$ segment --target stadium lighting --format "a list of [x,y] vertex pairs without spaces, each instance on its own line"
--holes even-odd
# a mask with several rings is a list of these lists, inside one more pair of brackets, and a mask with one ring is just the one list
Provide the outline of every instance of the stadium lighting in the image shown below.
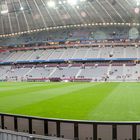
[[53,8],[55,7],[55,2],[54,1],[50,1],[46,4],[50,7],[54,7]]
[[137,6],[134,10],[135,14],[139,14],[140,10]]
[[140,5],[140,1],[137,0],[136,3],[137,7],[138,6]]
[[61,0],[60,2],[59,0],[59,4],[62,4]]
[[80,8],[78,4],[76,8],[79,9]]
[[67,0],[67,2],[71,5],[76,5],[77,4],[77,0]]
[[1,11],[1,14],[7,14],[8,13],[8,9],[6,10]]
[[20,7],[20,10],[23,11],[25,9],[22,7]]

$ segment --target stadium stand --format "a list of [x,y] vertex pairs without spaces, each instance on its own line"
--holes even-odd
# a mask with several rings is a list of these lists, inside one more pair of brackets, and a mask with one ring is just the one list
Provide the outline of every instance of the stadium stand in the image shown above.
[[134,47],[136,46],[130,47],[113,47],[109,46],[111,47],[84,47],[74,48],[76,47],[70,48],[50,49],[40,50],[18,51],[4,52],[0,53],[1,58],[1,62],[10,62],[25,61],[44,60],[49,60],[74,59],[81,59],[92,58],[90,59],[97,58],[140,58],[140,51],[139,47]]
[[[72,78],[79,78],[84,79],[88,78],[94,81],[102,81],[106,80],[111,81],[139,80],[139,71],[135,71],[135,67],[139,67],[139,64],[134,61],[135,59],[139,59],[140,57],[139,51],[139,47],[135,46],[131,46],[123,47],[125,46],[117,47],[119,46],[114,47],[110,46],[111,47],[82,47],[62,48],[54,49],[28,50],[24,51],[22,50],[18,50],[8,51],[0,53],[1,57],[1,64],[11,63],[13,66],[7,66],[1,65],[1,75],[0,80],[14,80],[19,81],[31,79],[46,79],[46,82],[50,78],[60,78],[63,80],[69,80]],[[43,64],[34,64],[41,62]]]
[[[51,44],[52,42],[59,43],[61,42],[63,44],[64,42],[75,41],[79,41],[82,43],[84,43],[84,41],[93,40],[99,41],[104,40],[118,40],[123,39],[121,40],[131,39],[135,39],[134,36],[135,33],[132,32],[131,35],[129,31],[134,28],[132,28],[128,26],[121,27],[109,26],[110,27],[104,26],[106,27],[100,26],[96,26],[98,27],[86,27],[86,29],[81,28],[77,29],[73,29],[69,30],[69,31],[65,29],[61,30],[60,29],[53,31],[42,31],[37,33],[25,34],[12,37],[7,37],[3,39],[0,40],[1,47],[2,46],[15,46],[28,45],[30,46],[32,44],[34,45],[36,43],[40,45],[41,44],[46,43]],[[139,35],[136,39],[140,39]],[[138,28],[137,28],[138,32],[140,29]]]

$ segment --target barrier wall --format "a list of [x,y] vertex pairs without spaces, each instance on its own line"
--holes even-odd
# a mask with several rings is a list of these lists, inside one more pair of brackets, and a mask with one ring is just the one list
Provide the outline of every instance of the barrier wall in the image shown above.
[[105,122],[79,121],[59,120],[32,117],[24,116],[13,115],[7,114],[0,114],[0,128],[14,131],[27,133],[32,134],[43,135],[48,136],[59,137],[67,139],[76,140],[140,140],[140,122]]
[[0,65],[10,65],[15,63],[16,64],[25,64],[36,63],[34,64],[39,63],[64,63],[69,61],[78,62],[87,62],[92,61],[90,62],[95,61],[100,61],[98,62],[105,61],[132,61],[136,60],[140,61],[140,58],[80,58],[76,59],[56,59],[42,60],[37,60],[23,61],[14,61],[4,62],[0,62]]

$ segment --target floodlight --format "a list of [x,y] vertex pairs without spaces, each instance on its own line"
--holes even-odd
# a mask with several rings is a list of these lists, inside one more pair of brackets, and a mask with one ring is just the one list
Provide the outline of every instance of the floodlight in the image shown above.
[[140,5],[140,1],[138,0],[136,2],[137,7],[138,6]]
[[49,7],[55,7],[55,2],[54,1],[50,1],[47,3]]
[[71,5],[76,5],[77,4],[77,0],[67,0],[67,2]]
[[134,10],[135,13],[138,14],[139,14],[140,10],[137,6]]
[[20,7],[21,12],[23,10],[25,9],[22,7]]
[[8,9],[7,10],[3,10],[2,9],[1,14],[7,14],[8,13]]
[[60,2],[59,0],[59,4],[62,4],[61,0]]

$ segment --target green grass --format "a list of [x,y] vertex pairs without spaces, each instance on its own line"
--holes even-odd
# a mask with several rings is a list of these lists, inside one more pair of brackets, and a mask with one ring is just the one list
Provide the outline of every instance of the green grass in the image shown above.
[[82,120],[105,121],[140,121],[140,83],[0,83],[0,112],[7,113],[27,115],[43,117],[52,118],[71,119]]

